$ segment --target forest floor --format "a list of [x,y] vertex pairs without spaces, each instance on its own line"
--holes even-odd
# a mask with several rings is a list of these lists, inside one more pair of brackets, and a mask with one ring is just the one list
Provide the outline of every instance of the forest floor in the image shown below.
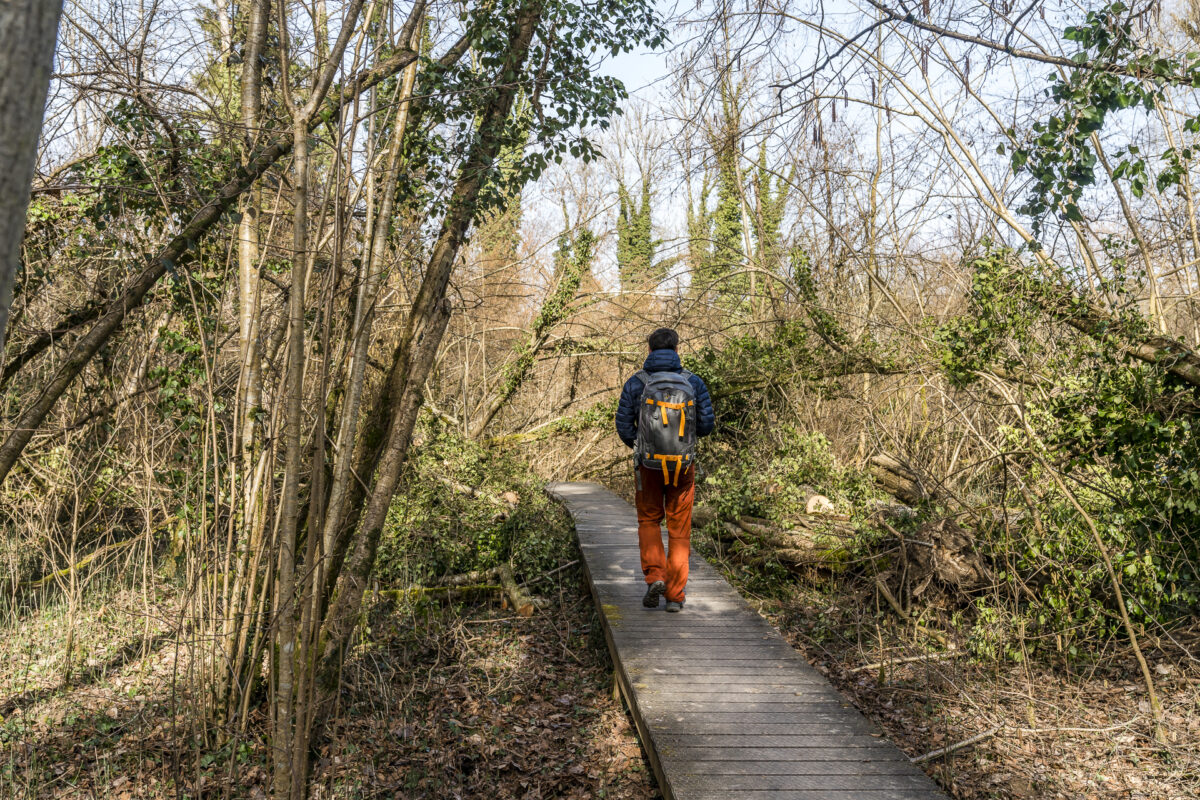
[[[590,597],[576,567],[538,585],[542,604],[531,618],[516,617],[493,601],[459,606],[371,604],[363,636],[348,667],[336,732],[314,763],[313,799],[358,798],[611,798],[641,800],[660,796],[626,712],[611,695],[611,667]],[[1200,667],[1182,648],[1198,639],[1196,632],[1174,632],[1175,642],[1143,641],[1166,713],[1166,744],[1155,744],[1144,686],[1128,649],[1117,643],[1075,662],[988,660],[918,640],[867,590],[814,576],[767,582],[760,570],[716,560],[741,593],[908,754],[915,757],[990,732],[982,741],[923,765],[955,798],[1113,798],[1167,800],[1200,796]],[[254,715],[247,737],[217,744],[198,723],[197,705],[184,692],[191,666],[178,631],[180,599],[172,582],[160,579],[148,587],[95,589],[77,612],[71,687],[64,686],[67,616],[60,601],[0,621],[0,798],[264,798],[267,788],[265,720]],[[883,668],[867,665],[920,657]],[[696,546],[713,556],[700,534]]]
[[[542,583],[543,606],[530,618],[514,617],[495,602],[468,606],[400,608],[385,600],[373,605],[363,641],[348,667],[336,734],[320,752],[314,771],[313,798],[608,798],[642,800],[659,796],[626,712],[612,696],[612,671],[588,594],[582,592],[578,569],[560,574],[558,584]],[[65,609],[53,603],[0,626],[0,798],[263,798],[267,790],[265,731],[261,714],[253,719],[248,737],[221,745],[202,737],[193,706],[178,687],[184,686],[188,660],[168,632],[176,628],[179,602],[165,582],[147,593],[125,589],[94,593],[77,614],[73,686],[64,687]]]
[[[817,579],[796,578],[783,587],[762,587],[760,575],[728,562],[721,564],[727,579],[824,674],[912,758],[986,734],[978,743],[922,764],[926,771],[954,797],[963,800],[994,798],[1123,798],[1127,800],[1181,800],[1200,796],[1200,663],[1171,642],[1142,642],[1164,710],[1166,743],[1156,744],[1149,704],[1137,663],[1128,647],[1115,642],[1086,661],[1048,663],[1029,658],[1022,662],[975,659],[966,649],[951,651],[934,642],[916,640],[869,591]],[[1199,640],[1200,632],[1175,632],[1177,642]],[[864,667],[893,661],[888,667]]]

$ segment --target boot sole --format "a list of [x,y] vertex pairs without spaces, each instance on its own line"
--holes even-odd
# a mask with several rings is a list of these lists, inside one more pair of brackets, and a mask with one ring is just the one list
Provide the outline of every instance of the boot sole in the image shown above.
[[643,599],[643,606],[647,608],[657,608],[661,596],[665,591],[665,583],[662,581],[656,581],[650,585]]

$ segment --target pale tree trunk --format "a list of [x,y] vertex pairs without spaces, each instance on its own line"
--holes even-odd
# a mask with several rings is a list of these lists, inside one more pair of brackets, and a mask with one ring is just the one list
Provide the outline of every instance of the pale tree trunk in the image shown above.
[[230,7],[230,0],[215,0],[215,9],[218,31],[218,37],[219,57],[222,62],[226,62],[232,51],[233,25]]
[[[256,599],[257,572],[249,567],[261,539],[263,486],[256,463],[262,457],[258,434],[261,414],[259,264],[259,190],[254,186],[238,202],[238,261],[239,379],[236,397],[235,454],[237,467],[233,472],[235,486],[231,487],[241,506],[232,524],[226,550],[222,594],[226,601],[220,640],[225,643],[225,664],[232,665],[218,685],[219,703],[230,717],[234,711],[229,702],[237,700],[232,688],[248,684],[244,647],[253,637],[248,629],[257,621],[243,610]],[[261,123],[261,56],[264,51],[270,0],[252,0],[243,55],[241,82],[241,122],[243,130],[243,166],[248,165],[258,142]],[[237,567],[231,570],[228,562],[232,559]]]
[[[240,411],[242,422],[240,434],[243,448],[249,448],[254,440],[254,433],[261,392],[261,381],[259,369],[260,349],[258,345],[259,325],[259,198],[257,189],[252,189],[239,202],[238,210],[241,215],[238,230],[239,300],[239,324],[241,363],[239,386]],[[252,0],[242,67],[241,106],[241,122],[243,130],[243,164],[248,164],[258,141],[261,109],[261,57],[265,46],[270,0]]]
[[4,351],[5,336],[11,307],[13,286],[18,269],[40,131],[52,67],[54,50],[62,0],[4,0],[0,5],[0,75],[6,76],[0,82],[0,354]]
[[[313,639],[298,627],[299,609],[310,602],[297,593],[297,544],[301,511],[299,491],[303,453],[303,414],[306,341],[305,328],[306,287],[309,265],[308,218],[309,132],[340,65],[341,58],[355,29],[365,0],[352,0],[335,44],[318,63],[310,95],[301,107],[286,79],[281,84],[283,98],[292,115],[294,214],[292,266],[288,300],[288,336],[283,433],[285,458],[277,544],[277,584],[274,599],[275,637],[272,662],[275,684],[272,700],[273,723],[272,742],[273,794],[276,800],[300,800],[306,796],[309,739],[308,710],[303,706],[307,699],[300,689],[304,684],[303,665],[311,658],[307,644]],[[285,76],[291,73],[287,10],[282,4],[279,9],[281,71]]]

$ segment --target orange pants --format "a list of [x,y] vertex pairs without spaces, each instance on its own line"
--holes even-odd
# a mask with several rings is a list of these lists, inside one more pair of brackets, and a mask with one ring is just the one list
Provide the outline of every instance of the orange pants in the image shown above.
[[[682,602],[685,598],[684,590],[687,583],[692,511],[695,489],[695,468],[691,467],[678,477],[678,486],[663,482],[663,471],[640,466],[642,489],[636,492],[636,503],[641,566],[647,585],[662,579],[666,585],[665,596],[668,601]],[[660,524],[666,517],[669,549],[666,553],[662,544]]]

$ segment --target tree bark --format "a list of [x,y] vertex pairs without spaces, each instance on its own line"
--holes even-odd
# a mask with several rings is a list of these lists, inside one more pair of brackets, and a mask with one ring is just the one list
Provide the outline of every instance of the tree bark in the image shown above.
[[294,210],[292,277],[288,308],[289,328],[283,435],[285,451],[284,481],[281,496],[277,605],[277,641],[275,649],[275,728],[273,737],[275,782],[274,795],[278,800],[301,797],[306,782],[302,769],[296,769],[296,749],[307,744],[295,729],[296,703],[295,689],[296,629],[296,551],[300,512],[299,490],[302,450],[305,350],[305,282],[307,267],[307,189],[309,172],[307,120],[298,115],[294,123],[294,158],[293,162]]
[[[259,260],[259,192],[255,186],[238,201],[239,220],[237,237],[238,273],[239,376],[235,399],[234,456],[236,460],[233,491],[238,499],[238,513],[229,530],[225,555],[225,585],[220,593],[225,602],[220,638],[225,642],[227,671],[219,678],[218,703],[231,718],[230,700],[235,700],[233,687],[248,687],[256,681],[252,668],[247,668],[246,648],[251,627],[257,623],[241,610],[254,604],[261,586],[258,573],[249,569],[253,550],[264,526],[260,510],[265,498],[257,464],[262,456],[259,438],[260,427],[261,379]],[[251,161],[260,137],[262,61],[271,0],[251,0],[242,64],[241,83],[242,167]],[[236,559],[236,569],[229,569],[230,559]]]
[[[259,236],[258,223],[259,205],[256,189],[239,201],[238,239],[240,366],[238,400],[241,419],[240,439],[241,449],[248,448],[253,444],[261,392],[259,333]],[[265,47],[270,0],[253,0],[250,9],[247,35],[244,50],[241,81],[241,120],[243,139],[243,166],[249,163],[259,138],[261,107],[262,56]],[[252,460],[243,452],[244,465]]]
[[510,567],[506,563],[497,569],[503,588],[512,609],[518,615],[524,617],[532,616],[534,609],[534,604],[531,598],[517,583]]
[[38,142],[50,79],[58,24],[62,6],[61,0],[5,0],[0,6],[0,74],[7,76],[0,83],[0,354],[4,353],[5,335],[11,308],[13,285],[18,271],[33,174],[36,165]]

